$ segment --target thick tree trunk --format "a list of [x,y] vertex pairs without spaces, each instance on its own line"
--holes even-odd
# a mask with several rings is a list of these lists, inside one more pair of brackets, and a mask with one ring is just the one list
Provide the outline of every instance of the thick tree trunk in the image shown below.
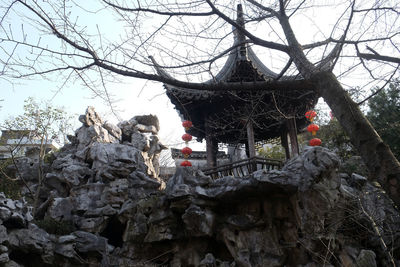
[[370,179],[378,181],[396,204],[400,207],[400,165],[389,148],[383,141],[363,114],[356,103],[350,97],[338,81],[334,74],[330,72],[320,72],[313,75],[311,78],[313,82],[320,91],[320,94],[331,109],[346,133],[364,161],[370,173]]

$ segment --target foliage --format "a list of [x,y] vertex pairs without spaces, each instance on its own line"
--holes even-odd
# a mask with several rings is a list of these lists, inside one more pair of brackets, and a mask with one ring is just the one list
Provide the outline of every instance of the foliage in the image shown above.
[[268,144],[269,145],[265,145],[260,149],[258,150],[258,154],[259,156],[272,159],[285,160],[286,158],[284,149],[281,145],[275,144],[270,145]]
[[[32,156],[36,156],[36,152],[38,155],[38,185],[35,190],[37,192],[32,192],[21,175],[15,175],[21,179],[32,195],[35,194],[34,199],[34,214],[38,205],[39,197],[44,175],[43,166],[50,141],[57,140],[59,144],[64,143],[66,139],[66,132],[70,125],[69,121],[71,118],[67,115],[63,109],[57,107],[53,107],[50,103],[46,102],[38,103],[31,97],[25,100],[24,113],[14,118],[6,120],[2,126],[3,129],[9,130],[8,135],[13,139],[19,140],[14,145],[8,145],[12,161],[17,169],[17,173],[19,173],[18,167],[15,164],[15,157],[26,155],[32,152]],[[30,142],[36,146],[25,151],[24,145],[28,144]],[[51,162],[51,157],[47,159]],[[0,170],[3,171],[4,167]],[[17,177],[11,177],[12,179]]]
[[[21,181],[14,179],[9,179],[4,172],[0,172],[0,191],[4,193],[6,197],[12,199],[16,200],[21,198],[21,194],[20,190],[22,185],[21,186]],[[3,166],[3,163],[2,161],[0,168],[4,167]]]
[[371,123],[374,127],[383,140],[391,149],[396,158],[400,161],[400,81],[397,80],[396,82],[390,83],[388,88],[380,91],[372,98],[368,101],[369,111],[367,116]]
[[323,146],[335,152],[342,160],[346,160],[355,155],[357,155],[356,151],[352,144],[351,145],[350,139],[344,131],[337,120],[334,118],[327,124],[321,126],[318,132],[318,136],[322,141]]
[[346,173],[349,175],[353,174],[354,173],[364,176],[368,176],[369,175],[368,170],[366,167],[366,166],[360,156],[351,156],[351,157],[344,160],[341,164],[339,170],[342,173]]
[[43,141],[52,140],[56,141],[59,144],[63,144],[66,140],[66,133],[71,127],[71,116],[68,116],[62,108],[53,106],[48,102],[39,103],[29,96],[25,101],[23,114],[5,121],[3,125],[3,128],[11,130],[28,130],[31,136]]

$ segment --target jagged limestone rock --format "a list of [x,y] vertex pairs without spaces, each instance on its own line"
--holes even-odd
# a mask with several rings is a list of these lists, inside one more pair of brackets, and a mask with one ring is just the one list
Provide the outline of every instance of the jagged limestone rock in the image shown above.
[[160,130],[159,121],[157,117],[158,116],[152,115],[140,115],[138,116],[134,116],[136,117],[132,118],[140,124],[147,126],[154,126],[157,132]]
[[57,221],[68,221],[72,220],[72,212],[74,209],[73,205],[70,199],[70,197],[65,197],[67,198],[54,198],[54,199],[51,204],[47,210],[48,216]]
[[202,209],[196,205],[192,205],[186,209],[184,214],[182,215],[182,219],[185,224],[185,230],[189,236],[212,236],[214,233],[215,214],[211,210],[207,209]]
[[[400,251],[400,216],[382,189],[364,179],[355,186],[354,175],[338,174],[339,160],[336,155],[321,147],[306,148],[302,154],[288,161],[282,170],[260,170],[245,178],[228,176],[215,180],[192,168],[179,168],[166,187],[157,177],[157,156],[164,147],[154,132],[159,130],[158,122],[152,117],[138,116],[117,125],[121,133],[112,125],[104,123],[93,109],[89,109],[81,119],[84,125],[78,130],[74,143],[62,148],[47,173],[40,199],[40,209],[45,219],[52,218],[55,226],[61,228],[67,223],[74,226],[59,235],[52,234],[35,226],[30,211],[26,202],[10,200],[0,193],[0,261],[6,266],[105,266],[272,266],[354,266],[364,263],[388,266],[387,256],[381,247],[381,240],[398,256]],[[131,142],[132,133],[148,141],[148,148]],[[381,238],[373,233],[377,229],[382,233]],[[114,141],[105,137],[110,135]],[[376,255],[372,261],[372,252]]]
[[54,259],[54,244],[51,240],[51,236],[47,232],[33,224],[29,224],[29,228],[23,229],[18,229],[10,231],[8,238],[9,245],[11,250],[23,251],[28,252],[32,254],[36,257],[40,257],[44,264],[49,264],[53,263]]
[[79,116],[79,121],[83,123],[85,125],[83,126],[89,127],[93,125],[102,125],[103,123],[103,121],[98,113],[96,112],[94,107],[90,106],[86,109],[86,110],[85,114]]
[[103,126],[108,132],[111,135],[115,138],[119,140],[120,140],[122,134],[122,130],[120,128],[113,124],[109,122],[105,122],[103,125]]

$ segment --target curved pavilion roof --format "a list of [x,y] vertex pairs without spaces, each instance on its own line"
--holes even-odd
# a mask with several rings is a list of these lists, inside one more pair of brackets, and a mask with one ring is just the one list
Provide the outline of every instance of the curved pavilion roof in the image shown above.
[[[281,136],[282,131],[284,131],[287,119],[295,117],[298,130],[307,124],[304,113],[315,105],[319,97],[309,81],[297,76],[284,76],[277,80],[279,75],[266,67],[256,55],[249,45],[244,43],[246,37],[234,29],[234,42],[232,47],[236,47],[230,53],[225,64],[213,79],[205,82],[206,84],[217,83],[260,82],[271,81],[270,86],[266,86],[265,90],[235,91],[226,90],[210,91],[176,87],[168,84],[164,84],[168,96],[183,119],[192,121],[194,126],[189,132],[200,140],[204,138],[207,125],[218,142],[231,144],[244,143],[246,139],[246,124],[248,120],[252,120],[254,130],[255,142]],[[173,78],[151,58],[157,70],[158,74],[167,78]],[[237,23],[244,27],[243,13],[239,4]]]

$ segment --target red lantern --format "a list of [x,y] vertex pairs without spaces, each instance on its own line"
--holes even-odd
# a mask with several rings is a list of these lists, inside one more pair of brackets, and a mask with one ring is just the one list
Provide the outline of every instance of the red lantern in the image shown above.
[[310,140],[309,145],[312,146],[319,146],[323,143],[322,142],[319,138],[314,138]]
[[316,135],[316,133],[319,129],[319,126],[315,124],[311,124],[307,127],[307,131],[312,133],[312,135]]
[[186,147],[181,150],[182,154],[186,155],[190,155],[192,153],[192,149],[188,147]]
[[191,135],[187,133],[185,133],[182,137],[182,139],[186,142],[188,142],[192,140],[192,135]]
[[310,121],[312,122],[313,121],[317,114],[314,110],[310,110],[305,113],[305,117]]
[[182,125],[185,129],[186,130],[187,130],[191,127],[193,126],[192,122],[188,120],[185,121],[184,122],[183,120]]
[[191,167],[192,165],[190,161],[184,160],[186,161],[183,161],[180,165],[180,166],[187,167]]

